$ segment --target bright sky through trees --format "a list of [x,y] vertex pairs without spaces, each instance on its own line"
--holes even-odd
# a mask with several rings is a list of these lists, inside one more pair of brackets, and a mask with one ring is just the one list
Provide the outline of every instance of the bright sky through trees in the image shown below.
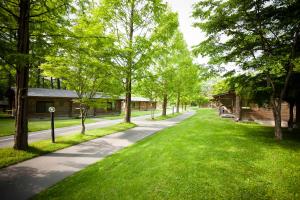
[[[205,34],[198,28],[194,28],[192,25],[194,21],[195,20],[191,17],[192,11],[192,7],[195,2],[197,2],[197,0],[166,0],[171,7],[173,11],[178,12],[179,16],[180,29],[183,34],[186,41],[189,47],[190,48],[195,45],[199,44],[200,42],[204,40],[205,36]],[[199,57],[197,61],[201,64],[203,64],[207,63],[208,59],[203,58]]]

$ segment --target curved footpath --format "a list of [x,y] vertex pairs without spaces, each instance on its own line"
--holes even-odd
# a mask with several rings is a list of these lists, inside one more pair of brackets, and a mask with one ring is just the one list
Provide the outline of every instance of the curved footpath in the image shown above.
[[[103,119],[99,119],[99,121],[94,123],[89,123],[84,126],[86,126],[86,130],[91,130],[99,128],[103,128],[117,124],[123,122],[123,119],[117,119],[111,120]],[[28,139],[29,143],[41,140],[51,139],[51,129],[39,131],[34,132],[30,132],[28,135]],[[55,136],[61,136],[73,134],[78,133],[80,133],[81,129],[81,125],[75,125],[77,126],[72,126],[59,128],[55,128]],[[12,135],[8,136],[0,137],[0,148],[11,147],[13,146],[14,142],[14,136]],[[149,118],[151,116],[149,115],[143,115],[145,116],[133,117],[132,116],[132,120],[136,120]]]
[[196,111],[190,111],[171,119],[156,121],[147,120],[146,117],[140,117],[134,118],[134,122],[139,126],[125,131],[112,134],[73,146],[48,154],[25,161],[0,170],[0,192],[2,200],[8,199],[12,199],[16,200],[21,199],[27,199],[68,176],[102,159],[111,154],[151,135],[165,128],[172,126],[193,115]]

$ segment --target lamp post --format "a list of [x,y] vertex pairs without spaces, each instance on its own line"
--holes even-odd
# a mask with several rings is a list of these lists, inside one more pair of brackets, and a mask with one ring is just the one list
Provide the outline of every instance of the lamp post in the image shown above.
[[51,131],[52,143],[55,143],[55,139],[54,126],[54,117],[55,107],[49,107],[49,111],[51,115]]

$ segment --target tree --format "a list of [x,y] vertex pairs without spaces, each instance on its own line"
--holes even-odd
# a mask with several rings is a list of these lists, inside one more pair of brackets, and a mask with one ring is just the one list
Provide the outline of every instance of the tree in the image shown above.
[[23,0],[15,1],[17,0],[7,1],[5,0],[0,3],[0,9],[1,27],[1,36],[0,40],[3,45],[3,49],[1,51],[1,61],[15,69],[16,73],[16,87],[15,91],[16,115],[16,128],[14,149],[18,149],[23,150],[27,149],[28,144],[27,140],[28,136],[27,99],[27,95],[29,75],[29,69],[32,63],[32,44],[35,42],[32,39],[33,32],[40,26],[47,21],[43,21],[46,17],[61,16],[65,13],[69,1],[44,0],[38,1]]
[[232,0],[225,1],[205,0],[197,3],[194,8],[193,16],[203,22],[194,24],[207,33],[207,39],[201,43],[194,49],[196,54],[206,55],[211,57],[210,64],[215,66],[226,63],[233,62],[240,68],[247,71],[255,71],[255,73],[260,74],[268,84],[271,92],[269,101],[272,106],[275,123],[275,136],[277,140],[282,140],[281,119],[281,104],[287,89],[288,82],[294,70],[298,55],[296,50],[299,43],[299,22],[298,18],[299,12],[299,1],[255,0],[238,1]]
[[98,14],[106,26],[105,28],[107,33],[111,36],[115,38],[114,55],[112,59],[114,63],[116,71],[115,74],[120,80],[122,82],[125,94],[125,122],[130,122],[131,116],[131,102],[132,84],[149,65],[152,49],[152,45],[151,36],[156,27],[161,13],[166,7],[161,0],[154,1],[150,0],[103,0],[98,10]]
[[70,38],[66,35],[64,43],[60,45],[57,51],[52,55],[46,57],[47,62],[40,67],[44,72],[45,75],[57,78],[63,79],[65,84],[68,89],[76,91],[78,98],[76,102],[80,104],[80,112],[82,129],[80,133],[85,134],[85,121],[89,108],[96,105],[95,99],[99,92],[105,92],[105,94],[119,94],[118,81],[111,76],[112,73],[110,59],[110,50],[113,44],[112,39],[104,37],[104,29],[102,24],[98,22],[98,20],[94,18],[88,19],[88,14],[84,14],[75,20],[76,24],[70,31]]

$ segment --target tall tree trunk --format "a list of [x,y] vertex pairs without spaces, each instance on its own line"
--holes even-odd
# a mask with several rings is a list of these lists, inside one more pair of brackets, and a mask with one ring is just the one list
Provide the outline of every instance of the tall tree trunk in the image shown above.
[[57,78],[57,89],[61,89],[61,82],[59,78]]
[[[133,52],[131,51],[130,50],[128,57],[128,63],[127,61],[128,67],[126,81],[126,90],[125,109],[125,122],[130,123],[131,121],[131,102],[132,78],[133,57]],[[129,49],[132,50],[133,50],[133,45],[134,21],[134,16],[135,0],[131,1],[130,21],[129,28]]]
[[42,77],[42,88],[45,88],[45,79],[46,78]]
[[86,127],[85,126],[85,121],[87,114],[88,110],[87,109],[84,105],[80,105],[81,122],[82,129],[81,130],[81,134],[85,134]]
[[241,97],[238,95],[236,95],[236,102],[235,115],[236,121],[240,121],[241,119],[241,110],[242,112],[241,105]]
[[179,113],[180,103],[180,92],[178,92],[177,95],[176,110],[176,113]]
[[294,109],[295,102],[291,101],[290,103],[289,101],[289,115],[288,126],[289,130],[292,130],[293,129],[294,121],[294,111],[293,113]]
[[40,82],[41,76],[41,71],[38,67],[37,72],[36,83],[36,87],[39,88],[40,88],[41,84],[41,80]]
[[280,98],[271,98],[271,101],[273,113],[275,125],[275,138],[278,140],[282,140],[282,135],[281,118],[281,102],[282,102]]
[[126,84],[126,90],[125,105],[125,119],[124,121],[128,123],[132,122],[131,121],[131,80],[127,80],[129,79],[127,77]]
[[28,89],[29,69],[28,58],[26,57],[29,53],[29,28],[30,6],[30,0],[19,0],[19,15],[18,22],[17,53],[24,55],[24,59],[22,59],[22,62],[18,62],[16,66],[16,93],[15,91],[16,115],[15,126],[16,130],[15,135],[14,148],[20,150],[26,150],[28,147],[28,111],[27,109],[28,105],[28,101],[27,97]]
[[167,100],[168,102],[167,94],[164,94],[163,99],[162,112],[162,116],[166,116],[167,112]]
[[300,126],[300,102],[296,102],[296,123],[299,128]]
[[50,81],[51,89],[55,89],[54,88],[53,78],[51,76]]

